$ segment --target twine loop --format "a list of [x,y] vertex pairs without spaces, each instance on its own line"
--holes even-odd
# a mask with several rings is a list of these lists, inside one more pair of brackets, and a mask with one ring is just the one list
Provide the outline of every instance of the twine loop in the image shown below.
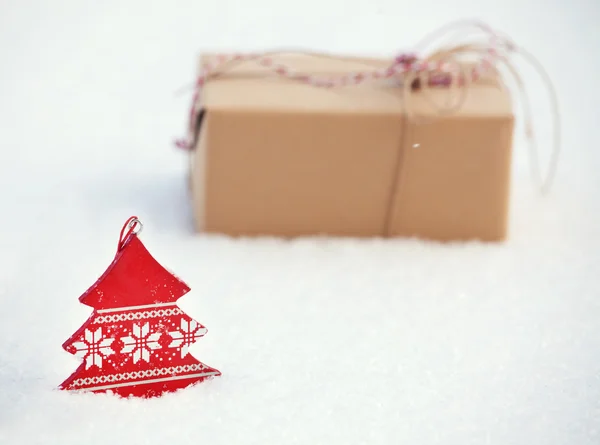
[[122,228],[120,232],[119,238],[118,247],[117,251],[119,252],[124,249],[132,237],[139,234],[143,228],[143,225],[137,216],[132,216],[127,219]]

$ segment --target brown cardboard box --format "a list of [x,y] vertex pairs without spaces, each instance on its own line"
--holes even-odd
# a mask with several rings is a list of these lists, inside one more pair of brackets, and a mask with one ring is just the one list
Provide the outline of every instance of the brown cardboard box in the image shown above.
[[[506,237],[513,124],[514,119],[509,94],[491,77],[464,88],[464,101],[458,111],[443,117],[435,116],[429,100],[443,104],[453,92],[445,89],[410,94],[410,116],[403,88],[390,82],[324,89],[280,78],[251,62],[245,62],[207,82],[202,91],[200,106],[203,111],[191,157],[190,172],[195,224],[198,231],[237,235],[299,236],[320,234],[342,236],[413,236],[438,240],[502,240]],[[283,60],[300,72],[334,75],[385,66],[389,61],[357,58],[342,60],[288,54]]]

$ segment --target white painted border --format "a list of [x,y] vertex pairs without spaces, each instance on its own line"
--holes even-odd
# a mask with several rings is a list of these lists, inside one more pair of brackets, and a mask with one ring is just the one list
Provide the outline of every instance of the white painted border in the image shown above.
[[109,313],[114,312],[134,310],[145,309],[156,308],[160,307],[175,306],[177,303],[155,303],[157,304],[143,305],[135,306],[121,307],[106,309],[99,310],[96,312],[100,314],[105,313]]
[[135,381],[96,386],[78,389],[73,391],[80,392],[86,392],[99,390],[103,390],[122,387],[142,385],[156,383],[179,380],[196,378],[197,377],[206,377],[210,376],[217,375],[217,372],[210,372],[206,373],[201,373],[181,375],[162,378],[142,380],[143,381]]

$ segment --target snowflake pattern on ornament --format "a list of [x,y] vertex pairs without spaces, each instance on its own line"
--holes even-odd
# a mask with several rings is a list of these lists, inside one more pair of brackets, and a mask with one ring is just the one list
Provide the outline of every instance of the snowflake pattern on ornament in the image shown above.
[[72,347],[73,355],[84,360],[86,369],[88,369],[94,365],[102,369],[104,358],[114,353],[114,351],[111,346],[115,339],[113,338],[104,338],[102,335],[102,328],[98,327],[94,332],[86,328],[80,341],[73,342]]
[[197,322],[191,319],[189,320],[182,318],[181,321],[179,330],[169,332],[169,334],[173,340],[168,346],[172,348],[180,348],[181,354],[181,358],[185,357],[188,354],[189,346],[195,342],[199,338],[206,334],[207,330]]
[[136,363],[140,360],[148,362],[150,361],[150,353],[154,350],[162,348],[158,340],[162,334],[161,332],[150,333],[149,328],[149,323],[147,322],[140,327],[137,323],[133,323],[132,335],[120,338],[124,345],[120,352],[123,353],[130,353],[133,358],[133,362]]

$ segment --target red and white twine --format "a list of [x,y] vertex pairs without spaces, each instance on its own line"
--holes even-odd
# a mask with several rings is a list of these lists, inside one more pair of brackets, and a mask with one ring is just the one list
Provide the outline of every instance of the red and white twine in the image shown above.
[[[479,80],[483,74],[491,70],[496,71],[499,64],[510,65],[506,52],[516,52],[517,48],[511,41],[501,36],[485,24],[477,22],[462,22],[458,21],[445,26],[432,33],[416,47],[422,46],[449,31],[457,29],[464,38],[466,28],[471,27],[483,32],[488,38],[484,44],[476,46],[471,44],[463,45],[466,49],[469,45],[477,50],[478,62],[465,72],[464,67],[453,61],[422,58],[413,53],[403,53],[395,57],[387,67],[373,70],[325,77],[296,72],[293,68],[276,60],[277,54],[298,52],[306,55],[305,51],[282,51],[263,53],[242,53],[217,55],[211,62],[204,65],[201,73],[196,80],[189,116],[188,138],[175,141],[177,147],[187,150],[193,150],[193,135],[200,108],[199,101],[202,89],[208,80],[217,75],[222,73],[235,64],[252,61],[280,77],[320,88],[331,88],[358,85],[363,83],[394,78],[402,78],[408,74],[414,75],[418,82],[422,81],[421,75],[425,73],[428,87],[447,87],[452,85],[463,86]],[[521,50],[520,52],[536,64],[536,68],[543,74],[552,96],[555,115],[554,144],[550,168],[546,182],[541,188],[548,188],[556,167],[559,141],[558,124],[558,107],[553,87],[546,74],[533,57]],[[538,164],[535,143],[531,137],[532,164]],[[509,67],[519,84],[523,97],[525,95],[520,78],[513,68]],[[531,132],[530,118],[526,117],[527,133]],[[319,54],[317,55],[334,58],[338,57]],[[538,165],[532,165],[532,169],[537,169]]]
[[[432,87],[440,87],[449,86],[455,80],[459,85],[463,85],[467,79],[461,76],[457,78],[452,75],[456,68],[452,63],[445,61],[435,61],[419,60],[414,54],[402,54],[396,57],[388,67],[371,71],[346,74],[335,77],[323,77],[295,72],[290,66],[277,62],[273,56],[250,54],[233,54],[231,55],[218,55],[213,62],[205,65],[202,74],[197,78],[189,118],[189,124],[192,129],[199,113],[198,103],[202,88],[213,75],[219,73],[221,68],[227,64],[254,61],[259,65],[267,68],[278,76],[303,83],[314,87],[329,88],[357,85],[368,81],[396,78],[407,73],[430,73],[428,85]],[[477,81],[485,69],[492,61],[487,60],[471,69],[468,80]],[[185,140],[178,140],[175,145],[184,149],[192,149],[189,142]],[[490,51],[490,60],[495,52]]]

